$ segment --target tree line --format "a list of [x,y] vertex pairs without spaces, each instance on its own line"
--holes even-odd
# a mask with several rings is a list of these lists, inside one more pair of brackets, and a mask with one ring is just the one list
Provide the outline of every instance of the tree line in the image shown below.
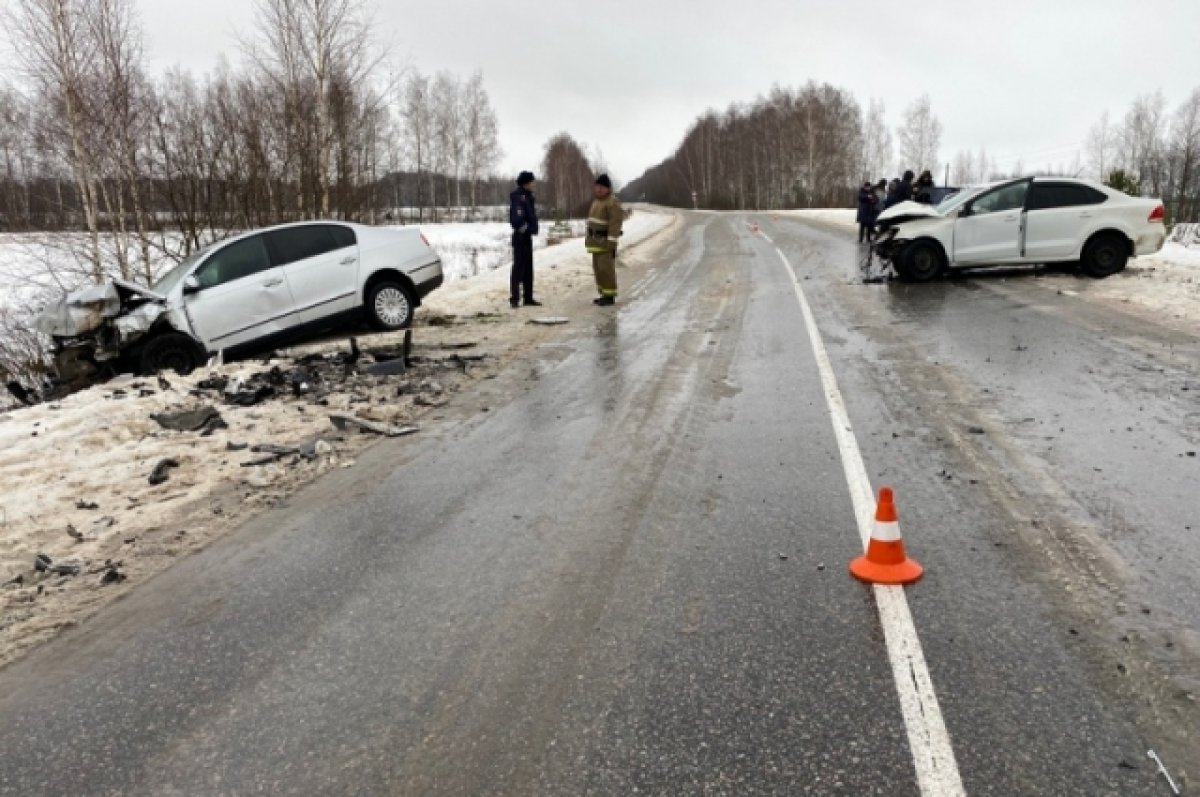
[[1120,190],[1162,198],[1173,221],[1200,222],[1200,86],[1175,108],[1170,110],[1161,91],[1136,97],[1120,122],[1114,122],[1106,110],[1091,129],[1086,144],[1087,167],[1093,175],[1101,177]]
[[180,257],[231,231],[315,217],[377,222],[415,208],[418,218],[436,217],[440,208],[502,203],[509,181],[492,177],[499,158],[498,121],[481,75],[394,73],[371,37],[366,5],[360,0],[255,0],[256,23],[241,43],[245,58],[239,67],[223,64],[203,77],[178,68],[154,77],[147,70],[142,34],[132,0],[14,0],[3,15],[19,59],[18,80],[0,81],[0,230],[83,229],[89,242],[83,254],[99,279],[111,254],[122,276],[149,280],[164,254]]

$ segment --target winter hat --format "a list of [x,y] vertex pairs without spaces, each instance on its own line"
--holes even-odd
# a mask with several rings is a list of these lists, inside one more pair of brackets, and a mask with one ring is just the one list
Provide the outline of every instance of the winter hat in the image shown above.
[[535,178],[534,174],[528,171],[522,171],[518,177],[516,182],[519,187],[524,187],[530,183],[534,182]]
[[601,174],[596,178],[595,183],[611,190],[612,188],[612,182],[607,174]]

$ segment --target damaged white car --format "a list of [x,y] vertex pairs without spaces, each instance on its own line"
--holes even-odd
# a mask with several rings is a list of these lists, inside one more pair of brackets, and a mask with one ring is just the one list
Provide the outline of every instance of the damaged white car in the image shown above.
[[1007,181],[966,189],[949,197],[935,207],[906,201],[883,212],[877,220],[874,254],[892,264],[900,278],[910,281],[928,281],[950,269],[1001,265],[1077,263],[1083,272],[1099,279],[1123,271],[1130,257],[1157,253],[1165,243],[1164,206],[1160,200],[1132,197],[1096,182],[1077,179],[1034,177]]
[[170,370],[188,374],[218,351],[232,357],[363,320],[382,331],[407,328],[423,298],[443,283],[442,263],[419,230],[379,228],[341,222],[305,222],[250,232],[222,241],[196,253],[167,272],[149,288],[118,280],[74,292],[45,310],[36,321],[36,328],[54,339],[55,366],[61,380],[70,383],[124,370],[151,373]]

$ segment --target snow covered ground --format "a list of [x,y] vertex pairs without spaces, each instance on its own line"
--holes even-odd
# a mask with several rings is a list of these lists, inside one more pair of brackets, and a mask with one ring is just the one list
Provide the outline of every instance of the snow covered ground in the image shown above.
[[[540,250],[535,254],[542,311],[508,308],[508,269],[496,268],[456,280],[430,295],[417,317],[416,353],[426,361],[408,375],[379,377],[353,372],[347,379],[328,379],[318,391],[294,395],[286,383],[275,397],[251,407],[224,403],[221,392],[202,387],[210,372],[166,380],[122,378],[74,394],[61,401],[0,413],[0,666],[61,629],[72,626],[117,595],[248,519],[323,473],[351,464],[375,436],[339,432],[331,425],[329,415],[338,412],[393,425],[434,423],[447,399],[469,383],[493,376],[518,354],[555,338],[562,328],[528,324],[536,315],[579,315],[602,311],[590,305],[594,292],[589,259],[579,238]],[[621,260],[626,266],[652,262],[671,234],[648,240],[676,223],[676,214],[638,208],[627,224]],[[216,375],[233,380],[279,367],[284,374],[298,367],[304,355],[336,356],[349,350],[345,336],[288,351],[270,362],[231,363],[216,369]],[[163,429],[150,415],[205,408],[216,407],[226,425],[207,434]],[[478,238],[457,224],[437,231],[448,252],[463,242],[488,242],[484,250],[502,264],[508,240],[492,231]],[[274,463],[252,464],[262,455],[241,447],[260,444],[310,448],[313,457],[288,455]],[[359,336],[366,363],[374,351],[398,349],[400,334]],[[81,569],[78,574],[38,573],[33,567],[36,554]],[[164,483],[150,484],[148,477],[164,458],[177,462]],[[113,562],[128,581],[101,583]]]
[[[420,229],[441,258],[448,282],[473,277],[511,265],[511,244],[512,228],[506,223],[452,223],[420,225]],[[540,257],[548,247],[550,224],[543,223],[534,242],[535,259]],[[568,224],[572,236],[581,236],[584,231],[584,221],[573,221]],[[570,239],[549,248],[572,245]],[[641,214],[635,214],[630,223],[635,226],[641,222],[634,221]]]

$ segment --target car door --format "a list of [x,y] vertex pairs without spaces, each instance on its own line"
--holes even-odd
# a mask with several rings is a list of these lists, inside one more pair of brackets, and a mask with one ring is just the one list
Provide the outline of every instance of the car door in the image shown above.
[[1024,207],[1029,180],[1001,185],[982,194],[965,205],[955,223],[954,236],[954,260],[956,264],[986,264],[1012,262],[1020,259],[1024,214]]
[[1037,180],[1032,184],[1027,201],[1026,237],[1025,258],[1032,262],[1043,262],[1069,259],[1077,256],[1083,240],[1092,225],[1095,207],[1107,198],[1103,193],[1080,184]]
[[354,231],[348,226],[325,223],[315,223],[275,230],[266,234],[276,264],[283,268],[296,303],[297,323],[314,322],[353,308],[356,303],[356,282],[359,256]]
[[193,273],[200,288],[186,294],[185,308],[193,329],[211,352],[251,342],[286,329],[294,324],[294,303],[283,269],[272,264],[264,235],[258,234],[234,242],[215,250]]

